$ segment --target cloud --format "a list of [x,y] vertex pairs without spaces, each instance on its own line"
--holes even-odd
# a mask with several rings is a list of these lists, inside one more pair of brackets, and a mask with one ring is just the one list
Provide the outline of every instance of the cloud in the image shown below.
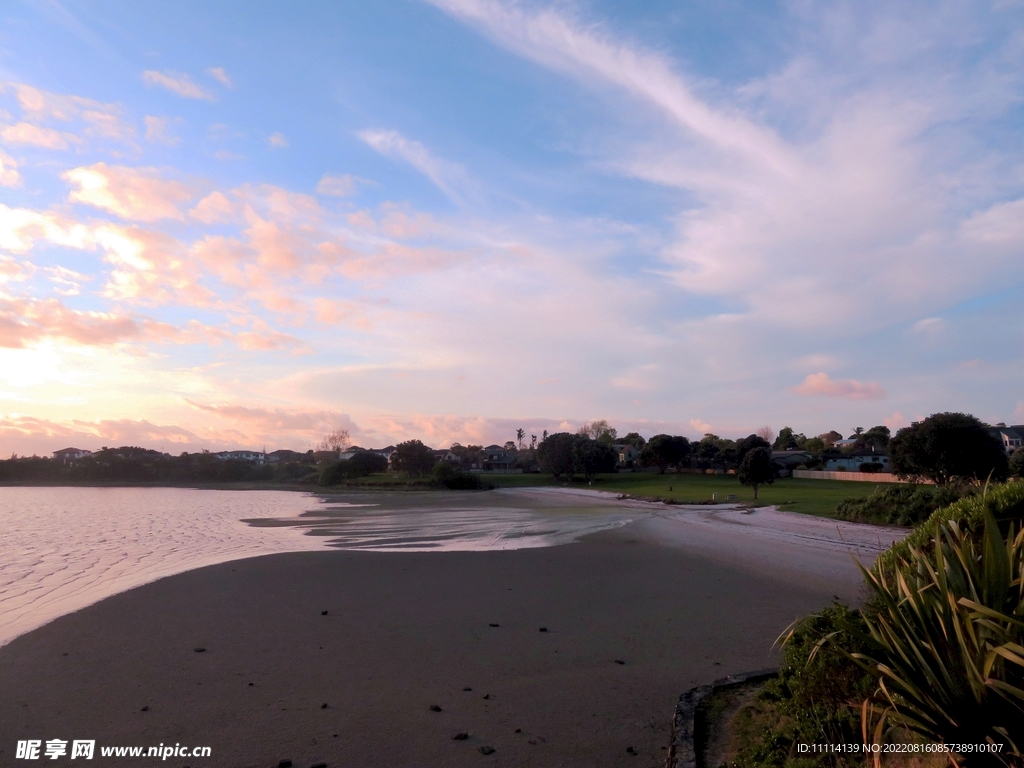
[[0,131],[0,139],[8,144],[33,146],[46,149],[59,150],[67,149],[70,145],[80,143],[80,139],[73,134],[67,133],[22,122],[14,125],[4,126]]
[[212,67],[205,70],[207,74],[219,82],[226,87],[233,88],[234,84],[231,78],[230,78],[222,67]]
[[147,222],[152,222],[164,219],[183,219],[178,205],[192,200],[196,194],[189,186],[177,181],[162,179],[157,169],[114,166],[102,162],[86,167],[79,167],[63,173],[61,178],[79,188],[69,194],[69,201],[90,205],[116,214],[126,219]]
[[269,144],[272,148],[287,148],[290,146],[288,141],[282,132],[276,132],[271,134],[268,140]]
[[911,327],[911,332],[915,334],[920,334],[932,336],[941,332],[945,327],[945,322],[942,318],[936,317],[930,317],[918,321]]
[[470,183],[468,175],[461,166],[436,157],[422,143],[406,138],[395,130],[363,130],[356,135],[375,151],[387,157],[404,161],[426,176],[443,192],[455,202],[461,202],[466,188]]
[[238,210],[238,206],[222,193],[218,191],[214,192],[200,200],[195,207],[188,212],[191,217],[206,224],[224,223],[234,220]]
[[712,424],[697,418],[693,418],[689,420],[689,425],[693,430],[702,435],[712,432]]
[[184,98],[213,101],[214,95],[194,82],[189,75],[175,72],[161,72],[153,70],[144,70],[142,77],[147,86],[157,86],[165,88]]
[[832,380],[824,371],[814,374],[809,374],[802,383],[792,390],[796,393],[803,396],[824,396],[850,400],[878,399],[884,397],[885,393],[877,383],[873,382],[866,383],[854,380]]
[[17,187],[22,185],[22,178],[18,170],[18,163],[13,157],[0,150],[0,186],[7,187]]
[[171,124],[181,122],[180,118],[176,118],[152,116],[148,115],[144,117],[144,123],[146,128],[145,135],[146,140],[152,143],[174,146],[181,142],[181,138],[170,133],[170,128]]
[[228,334],[198,324],[190,328],[182,329],[163,323],[116,313],[74,310],[55,299],[9,298],[0,297],[0,347],[19,348],[49,338],[86,346],[105,346],[134,341],[154,341],[178,343],[209,343],[215,339],[230,338]]
[[318,183],[316,188],[316,192],[323,195],[342,197],[352,196],[357,191],[359,180],[355,177],[347,174],[341,175],[324,174]]

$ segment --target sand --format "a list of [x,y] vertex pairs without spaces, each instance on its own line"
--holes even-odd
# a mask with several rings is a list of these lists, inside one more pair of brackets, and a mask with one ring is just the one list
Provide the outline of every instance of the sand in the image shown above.
[[[778,664],[771,643],[793,619],[826,605],[834,595],[857,599],[859,578],[850,558],[821,527],[801,540],[798,515],[794,534],[780,537],[767,512],[746,516],[749,525],[723,518],[707,523],[708,512],[657,509],[624,528],[588,536],[580,543],[544,548],[481,552],[320,552],[277,554],[215,565],[160,580],[111,597],[18,638],[0,651],[0,765],[27,765],[13,759],[16,739],[95,738],[99,745],[191,744],[212,746],[213,758],[168,760],[165,765],[274,766],[288,758],[299,768],[323,761],[332,766],[663,766],[673,705],[683,690],[724,675]],[[111,765],[157,765],[159,760],[109,759]],[[877,530],[859,527],[867,546]]]

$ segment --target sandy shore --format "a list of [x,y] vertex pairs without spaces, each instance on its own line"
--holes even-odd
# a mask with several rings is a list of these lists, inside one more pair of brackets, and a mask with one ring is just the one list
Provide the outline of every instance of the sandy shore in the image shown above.
[[[589,536],[580,544],[500,552],[385,553],[344,551],[279,554],[216,565],[164,579],[117,595],[18,638],[0,651],[0,765],[13,765],[16,739],[96,739],[99,745],[195,744],[212,746],[212,759],[168,760],[165,765],[272,766],[287,758],[300,768],[323,761],[332,766],[662,766],[672,709],[680,691],[724,674],[774,665],[771,642],[792,619],[827,604],[834,594],[856,598],[859,580],[846,551],[780,540],[768,551],[758,536],[723,538],[722,528],[657,514],[621,529]],[[156,765],[161,761],[117,759],[111,765]]]

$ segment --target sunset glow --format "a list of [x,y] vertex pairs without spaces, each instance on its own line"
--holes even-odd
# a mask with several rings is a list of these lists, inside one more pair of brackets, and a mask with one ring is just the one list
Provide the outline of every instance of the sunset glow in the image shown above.
[[625,432],[744,435],[765,423],[815,432],[884,423],[895,429],[936,410],[966,411],[992,423],[1024,421],[1024,147],[1024,24],[1017,4],[710,4],[508,3],[486,0],[350,4],[58,3],[7,4],[0,25],[0,454],[48,453],[58,448],[134,444],[174,452],[204,448],[309,448],[331,429],[347,429],[357,444],[376,447],[415,437],[431,445],[498,442],[604,418]]

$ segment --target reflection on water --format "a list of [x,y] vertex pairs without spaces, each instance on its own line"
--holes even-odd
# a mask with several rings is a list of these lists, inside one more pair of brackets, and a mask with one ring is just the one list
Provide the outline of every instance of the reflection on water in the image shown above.
[[497,550],[552,546],[572,542],[587,534],[624,525],[632,519],[622,503],[606,496],[558,493],[537,489],[507,489],[484,493],[457,492],[395,493],[352,493],[333,497],[329,503],[303,514],[300,520],[251,520],[254,526],[300,526],[313,535],[330,538],[329,545],[336,548],[372,551],[466,551]]
[[219,491],[176,488],[46,488],[0,487],[0,645],[61,615],[78,610],[100,599],[159,578],[224,561],[278,552],[320,550],[328,547],[377,551],[438,551],[508,549],[558,545],[629,521],[623,504],[591,494],[553,493],[538,489],[450,493],[367,493],[338,495],[328,505],[309,495],[282,491]]
[[285,531],[261,531],[240,523],[241,518],[293,517],[321,503],[316,497],[292,492],[264,491],[219,491],[173,488],[44,488],[0,487],[0,645],[53,619],[121,591],[169,575],[233,559],[285,551],[323,549],[323,541]]

